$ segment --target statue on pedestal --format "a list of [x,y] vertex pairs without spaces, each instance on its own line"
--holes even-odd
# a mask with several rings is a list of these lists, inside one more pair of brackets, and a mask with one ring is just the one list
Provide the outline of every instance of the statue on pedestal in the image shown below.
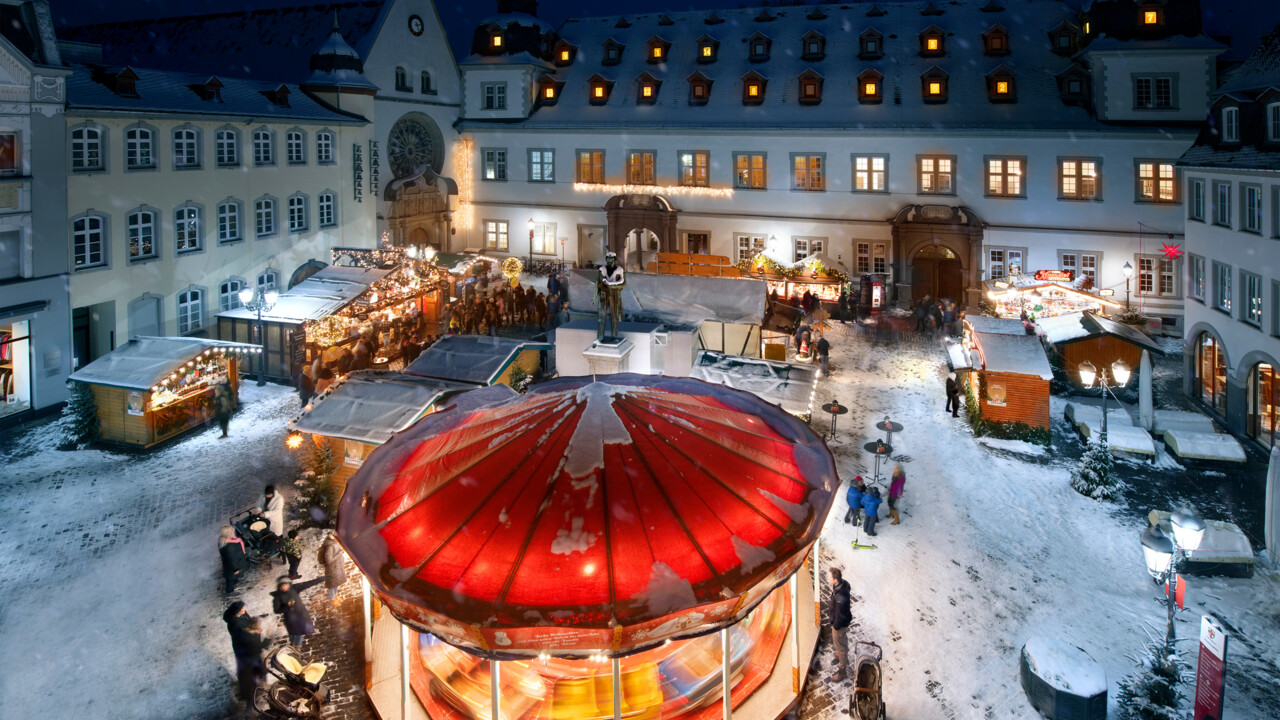
[[[598,321],[597,336],[598,341],[619,337],[619,328],[622,316],[622,291],[625,287],[625,270],[617,264],[616,252],[609,251],[606,255],[606,262],[604,266],[599,267],[597,282],[598,303],[597,316]],[[610,326],[606,333],[606,319]]]

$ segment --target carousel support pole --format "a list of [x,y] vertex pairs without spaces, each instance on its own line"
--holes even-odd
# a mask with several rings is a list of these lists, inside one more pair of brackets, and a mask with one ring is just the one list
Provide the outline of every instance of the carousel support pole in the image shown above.
[[614,720],[621,720],[622,716],[622,697],[620,659],[616,657],[611,659],[612,669],[613,716]]
[[362,573],[361,578],[361,582],[363,606],[363,617],[367,643],[371,648],[372,643],[373,631],[372,606],[371,591],[367,578]]
[[410,635],[408,626],[401,622],[401,685],[402,701],[401,705],[402,713],[402,720],[408,720],[410,703],[410,683],[409,650]]
[[495,660],[490,660],[490,667],[491,720],[500,720],[500,672],[499,661]]
[[728,627],[720,630],[722,653],[722,681],[723,703],[723,714],[724,720],[731,720],[732,712],[731,685],[730,643]]
[[791,596],[791,610],[792,618],[791,622],[792,638],[792,681],[793,693],[797,694],[800,692],[799,673],[800,642],[799,629],[798,577],[793,573],[789,581],[789,588]]
[[820,539],[816,539],[813,545],[812,554],[813,561],[812,564],[813,576],[815,613],[814,617],[815,627],[820,627],[820,596],[821,598],[820,583],[821,575],[819,565],[820,561],[819,559]]

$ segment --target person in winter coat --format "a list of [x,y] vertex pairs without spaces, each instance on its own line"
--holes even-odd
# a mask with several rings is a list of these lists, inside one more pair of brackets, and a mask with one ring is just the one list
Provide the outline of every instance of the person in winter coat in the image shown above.
[[279,537],[284,538],[284,505],[282,496],[277,492],[274,485],[267,485],[257,503],[257,509],[268,521],[270,531]]
[[334,534],[330,532],[322,545],[320,552],[320,559],[325,572],[325,582],[330,603],[334,605],[338,604],[337,594],[342,585],[346,582],[345,563],[345,555]]
[[950,411],[954,417],[958,417],[959,399],[959,387],[954,373],[949,373],[946,382],[946,394],[947,398],[945,411]]
[[892,518],[891,525],[896,525],[900,523],[899,512],[897,508],[897,504],[903,494],[906,479],[905,472],[900,464],[895,464],[892,473],[888,497],[889,517]]
[[223,618],[230,635],[237,666],[236,670],[237,682],[241,699],[251,705],[255,689],[265,679],[266,671],[262,656],[267,644],[261,634],[258,622],[245,611],[245,602],[235,601],[224,612]]
[[302,556],[302,543],[297,529],[288,530],[287,536],[283,543],[283,553],[289,565],[289,577],[296,579],[302,578],[298,571]]
[[315,385],[311,373],[312,371],[310,366],[306,367],[298,374],[296,383],[301,405],[305,407],[315,394]]
[[842,324],[847,324],[848,318],[850,300],[848,288],[842,285],[838,303],[838,308],[840,317]]
[[830,342],[822,335],[816,343],[816,349],[820,364],[822,376],[826,377],[830,375],[829,368],[829,358]]
[[831,626],[833,645],[836,657],[836,681],[842,682],[850,678],[848,658],[848,628],[852,622],[851,605],[851,589],[849,583],[843,579],[841,570],[831,566],[829,573],[834,587],[829,606],[829,622]]
[[877,514],[882,501],[880,494],[879,488],[873,487],[869,493],[863,495],[862,502],[864,511],[863,530],[870,536],[876,536],[875,526],[878,519]]
[[225,593],[229,595],[233,593],[238,582],[248,569],[249,564],[243,540],[237,536],[232,526],[226,525],[221,528],[219,543],[219,552],[221,559],[223,575],[225,583]]
[[321,367],[316,376],[315,387],[315,394],[321,394],[331,386],[335,379],[334,372],[326,367]]
[[285,575],[277,578],[277,589],[271,593],[273,600],[273,611],[281,615],[291,644],[295,648],[300,647],[305,635],[315,634],[315,627],[311,616],[300,596],[301,592],[320,582],[318,579],[294,585],[292,579]]
[[228,380],[224,380],[214,387],[214,407],[217,421],[222,431],[221,437],[228,437],[229,421],[231,414],[235,410],[236,400]]
[[844,519],[846,524],[852,524],[857,522],[862,511],[862,498],[865,491],[865,485],[862,477],[859,475],[852,480],[846,493],[846,497],[848,505],[848,510]]

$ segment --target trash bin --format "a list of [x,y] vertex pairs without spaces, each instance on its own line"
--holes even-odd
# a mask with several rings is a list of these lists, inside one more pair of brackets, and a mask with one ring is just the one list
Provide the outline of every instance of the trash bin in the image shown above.
[[1020,671],[1022,687],[1033,707],[1050,720],[1105,720],[1107,716],[1107,682],[1104,670],[1090,655],[1081,648],[1053,638],[1033,637],[1021,648]]

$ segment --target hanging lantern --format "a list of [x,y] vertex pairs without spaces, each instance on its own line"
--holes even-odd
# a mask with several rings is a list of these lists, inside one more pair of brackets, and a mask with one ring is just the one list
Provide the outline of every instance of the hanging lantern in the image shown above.
[[317,344],[324,346],[332,346],[346,337],[346,323],[341,317],[329,315],[318,319],[312,328],[312,337]]
[[517,257],[509,257],[503,261],[501,266],[503,275],[509,278],[514,278],[522,273],[523,269],[523,263],[521,259]]

